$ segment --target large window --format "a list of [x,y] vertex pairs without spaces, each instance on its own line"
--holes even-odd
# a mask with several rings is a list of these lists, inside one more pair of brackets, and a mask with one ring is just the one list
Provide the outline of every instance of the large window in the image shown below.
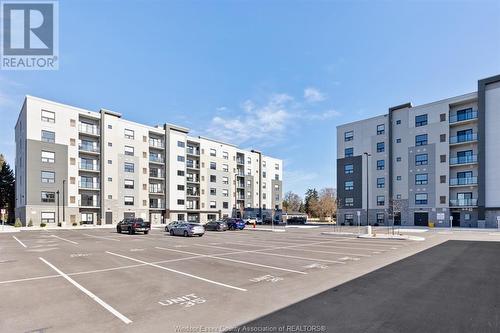
[[133,163],[125,162],[124,165],[124,171],[126,172],[133,173],[134,171],[134,165]]
[[378,142],[377,145],[377,151],[378,153],[383,152],[384,152],[385,148],[385,146],[384,142]]
[[415,164],[418,165],[427,165],[428,163],[428,154],[419,154],[415,156]]
[[383,124],[379,124],[381,125],[377,125],[377,135],[381,135],[385,133],[385,125]]
[[229,171],[229,167],[228,164],[222,164],[222,169],[224,172],[228,172]]
[[224,197],[228,197],[229,195],[228,189],[224,189],[222,190],[222,194]]
[[347,174],[352,174],[354,170],[353,164],[347,164],[345,165],[344,166],[344,173]]
[[385,168],[385,160],[377,160],[377,170],[384,170]]
[[377,178],[377,188],[384,188],[385,186],[385,178],[381,177],[383,178]]
[[229,159],[229,155],[228,152],[224,151],[222,153],[223,160],[224,159],[228,160]]
[[210,169],[215,170],[216,170],[216,162],[210,162]]
[[55,153],[53,152],[46,151],[42,151],[41,154],[41,161],[45,163],[54,163],[55,161]]
[[49,171],[41,171],[41,182],[44,183],[54,183],[55,181],[55,172]]
[[345,189],[346,191],[353,190],[354,190],[354,182],[352,181],[345,181]]
[[55,212],[42,212],[41,215],[41,223],[45,223],[46,224],[51,223],[55,223]]
[[41,133],[41,141],[45,142],[54,143],[55,141],[55,132],[44,130],[42,130]]
[[415,177],[415,184],[418,185],[424,185],[428,184],[428,175],[427,173],[425,174],[416,174]]
[[135,135],[134,131],[129,129],[125,129],[124,132],[124,137],[128,139],[134,139]]
[[55,201],[55,192],[50,192],[42,191],[41,194],[41,202],[46,203],[54,203]]
[[125,146],[124,149],[124,154],[130,156],[134,156],[134,147],[130,146]]
[[[177,161],[180,162],[185,162],[185,157],[180,155],[177,156]],[[191,167],[193,167],[193,163],[191,163]],[[189,168],[189,165],[188,166]]]
[[420,194],[415,194],[415,204],[418,205],[426,205],[428,201],[428,197],[427,193],[418,193]]
[[344,223],[350,225],[354,224],[353,223],[354,215],[352,214],[345,214],[344,217]]
[[353,155],[353,148],[345,148],[344,156],[347,157],[352,157]]
[[134,197],[132,196],[125,196],[124,199],[124,205],[131,206],[129,205],[134,205]]
[[354,203],[354,198],[348,197],[350,198],[345,198],[345,205],[343,206],[348,207],[353,207]]
[[209,206],[209,208],[214,209],[216,208],[216,201],[210,201]]
[[385,204],[385,197],[383,196],[377,196],[376,198],[377,202],[377,206],[384,206]]
[[177,144],[178,147],[183,148],[185,147],[185,142],[181,141],[178,141]]
[[385,220],[384,215],[384,213],[377,213],[376,216],[376,223],[379,225],[383,225]]
[[216,175],[210,175],[210,182],[211,182],[215,183],[216,181]]
[[226,185],[229,184],[229,178],[225,176],[223,177],[222,178],[222,183]]
[[211,148],[210,151],[210,156],[216,157],[217,153],[216,149]]
[[55,113],[50,111],[42,110],[41,113],[41,120],[45,122],[55,123]]
[[420,146],[427,145],[428,141],[428,135],[426,134],[420,134],[422,135],[417,135],[415,138],[415,144],[416,146]]
[[210,195],[216,195],[216,189],[214,188],[210,188]]
[[415,117],[415,127],[418,127],[427,125],[428,121],[427,113],[423,115],[419,115]]
[[348,131],[344,133],[344,141],[352,141],[354,137],[354,135],[353,131]]
[[124,182],[124,188],[127,189],[134,189],[134,180],[129,179],[125,179]]

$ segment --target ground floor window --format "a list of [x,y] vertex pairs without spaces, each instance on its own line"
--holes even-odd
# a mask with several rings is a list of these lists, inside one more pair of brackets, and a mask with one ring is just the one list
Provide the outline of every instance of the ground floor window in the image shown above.
[[81,213],[81,220],[82,224],[93,224],[93,213]]
[[213,221],[217,219],[217,215],[215,214],[208,214],[207,217],[208,221]]
[[184,214],[177,214],[177,220],[180,221],[184,221],[185,219],[184,218]]
[[353,214],[345,214],[344,217],[344,223],[347,224],[351,225],[353,224],[354,216]]
[[41,215],[41,223],[45,223],[46,224],[51,223],[55,223],[55,212],[42,212]]
[[376,219],[376,223],[380,225],[383,225],[385,220],[384,213],[377,213]]

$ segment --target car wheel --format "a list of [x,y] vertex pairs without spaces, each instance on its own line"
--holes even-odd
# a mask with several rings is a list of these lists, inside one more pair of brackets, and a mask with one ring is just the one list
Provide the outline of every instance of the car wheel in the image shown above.
[[144,234],[146,235],[150,232],[147,230],[143,232],[145,233]]
[[121,227],[117,227],[117,233],[121,233],[122,229],[121,231]]
[[201,237],[204,235],[202,234],[197,235],[200,237]]
[[186,231],[184,231],[184,235],[183,233],[184,237],[188,237],[188,232]]
[[130,227],[128,231],[129,235],[132,235],[133,233],[133,229],[131,228]]
[[170,230],[170,235],[173,236],[174,236],[174,231],[172,230]]

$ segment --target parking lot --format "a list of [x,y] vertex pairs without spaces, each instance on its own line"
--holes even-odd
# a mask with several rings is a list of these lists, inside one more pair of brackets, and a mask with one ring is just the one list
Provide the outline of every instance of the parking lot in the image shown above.
[[0,235],[0,332],[82,332],[97,331],[120,332],[216,332],[228,330],[293,304],[350,280],[446,241],[451,236],[445,233],[431,232],[422,242],[388,240],[360,239],[350,236],[323,235],[320,228],[309,229],[296,228],[281,232],[260,232],[251,230],[219,232],[208,232],[202,237],[173,237],[156,228],[147,235],[118,234],[112,229],[34,231]]

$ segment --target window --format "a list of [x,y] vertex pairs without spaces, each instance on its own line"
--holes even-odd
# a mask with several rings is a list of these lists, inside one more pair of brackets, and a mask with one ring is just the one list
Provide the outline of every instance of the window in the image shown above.
[[228,209],[229,207],[229,203],[227,202],[223,202],[223,209]]
[[222,155],[223,159],[228,160],[229,155],[228,152],[224,151],[223,150]]
[[51,223],[55,223],[55,212],[42,212],[41,215],[41,223],[46,223],[44,224]]
[[132,196],[125,196],[124,199],[124,205],[129,206],[134,205],[134,197]]
[[184,176],[185,174],[186,173],[182,170],[177,170],[177,176]]
[[55,113],[50,111],[42,110],[41,113],[41,120],[45,122],[55,123]]
[[185,148],[185,142],[181,141],[178,141],[177,144],[177,146],[181,148]]
[[277,174],[275,174],[275,180],[279,180],[279,175]]
[[130,156],[134,156],[134,147],[130,146],[125,146],[124,149],[124,154]]
[[384,213],[377,213],[376,216],[376,223],[380,225],[383,225],[385,220],[385,218]]
[[428,201],[428,197],[427,193],[418,193],[420,194],[415,194],[415,204],[418,205],[426,205]]
[[396,162],[401,162],[402,160],[402,158],[401,157],[397,157],[396,160]]
[[222,178],[222,183],[226,185],[229,184],[229,178],[225,176],[223,177]]
[[265,166],[266,168],[266,161],[265,160],[262,162],[264,168]]
[[180,162],[184,162],[185,161],[185,157],[180,155],[177,156],[177,161]]
[[247,164],[251,164],[251,160],[252,162],[251,158],[252,157],[247,157]]
[[53,152],[46,151],[42,151],[41,154],[41,161],[45,163],[54,163],[55,161],[55,153]]
[[378,153],[383,152],[384,152],[385,148],[385,146],[384,142],[378,142],[377,145],[377,151]]
[[214,175],[210,175],[210,182],[211,182],[215,183],[216,181],[216,176]]
[[126,172],[133,173],[134,171],[134,165],[133,163],[125,162],[124,165],[124,172]]
[[415,138],[415,144],[416,146],[420,146],[427,145],[427,139],[428,135],[426,134],[420,134],[422,135],[417,135]]
[[129,129],[125,129],[124,132],[124,137],[128,139],[134,139],[134,131]]
[[107,129],[112,129],[112,125],[109,124],[107,127],[109,128]]
[[216,157],[216,152],[217,154],[216,149],[211,148],[210,151],[210,156]]
[[[267,186],[266,182],[263,182],[262,185],[263,189],[266,189],[267,187]],[[248,183],[249,181],[248,186],[250,186],[251,185],[249,180]]]
[[177,202],[178,205],[184,205],[185,203],[186,202],[182,199],[178,199]]
[[124,181],[124,188],[127,189],[134,189],[134,180],[126,179]]
[[381,135],[385,133],[385,125],[383,124],[379,124],[381,125],[377,125],[377,135]]
[[446,142],[446,134],[440,134],[440,142]]
[[209,208],[214,209],[216,208],[216,201],[210,201],[209,206]]
[[446,175],[441,175],[440,178],[440,183],[446,183]]
[[384,170],[385,168],[385,160],[377,160],[377,170]]
[[385,198],[382,194],[382,196],[377,196],[376,201],[377,199],[377,206],[384,206],[385,204]]
[[247,175],[251,175],[251,169],[249,168],[247,168]]
[[354,190],[354,182],[352,181],[345,181],[344,186],[346,191],[353,190]]
[[267,171],[263,171],[262,174],[263,178],[266,178],[267,173],[265,172]]
[[440,196],[440,204],[446,204],[446,196]]
[[427,165],[428,163],[428,154],[417,154],[415,157],[415,164],[418,165]]
[[228,189],[224,189],[222,190],[222,194],[224,197],[228,197],[229,195]]
[[216,162],[210,162],[210,169],[215,170],[216,170]]
[[354,137],[353,131],[349,131],[344,133],[344,140],[345,142],[350,141],[352,141]]
[[279,170],[279,164],[275,164],[275,170]]
[[401,181],[402,179],[402,177],[401,176],[397,176],[396,179],[397,181]]
[[55,181],[55,172],[47,171],[41,171],[41,182],[44,183],[54,183]]
[[214,188],[210,188],[210,195],[216,195],[216,189]]
[[224,172],[228,172],[229,170],[228,164],[222,164],[222,169]]
[[353,214],[345,214],[344,217],[344,223],[347,224],[351,225],[353,224],[354,216]]
[[112,147],[112,142],[108,142],[108,147]]
[[344,153],[345,157],[352,157],[353,155],[353,148],[345,148],[345,152]]
[[401,143],[401,138],[397,138],[396,141],[396,143]]
[[425,115],[419,115],[415,117],[415,127],[418,127],[427,125],[427,114],[423,114]]
[[353,164],[348,164],[344,165],[344,173],[347,174],[352,174],[354,169],[353,166]]
[[385,178],[381,177],[383,178],[377,178],[377,188],[384,188],[385,186]]
[[345,207],[353,207],[354,203],[354,198],[345,198]]
[[440,116],[440,121],[442,122],[446,121],[446,114],[445,113],[441,113]]
[[41,141],[45,142],[54,143],[55,141],[55,132],[43,130],[41,132]]
[[400,125],[401,124],[401,120],[396,120],[396,125]]
[[54,203],[55,201],[55,192],[50,192],[42,191],[41,194],[41,202],[46,203]]
[[418,185],[424,185],[428,184],[428,174],[416,174],[415,177],[415,184]]
[[440,155],[440,161],[441,163],[445,163],[446,161],[446,155]]

